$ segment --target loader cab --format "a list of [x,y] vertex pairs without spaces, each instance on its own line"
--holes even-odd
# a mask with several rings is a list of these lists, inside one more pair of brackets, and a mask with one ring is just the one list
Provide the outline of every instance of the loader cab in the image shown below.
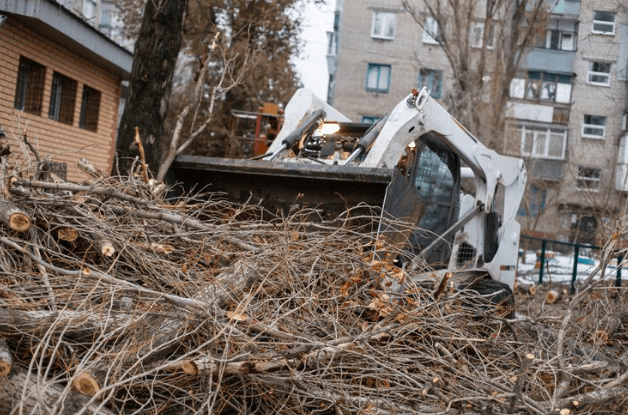
[[[456,221],[458,215],[460,192],[460,161],[458,156],[438,140],[437,136],[428,133],[422,136],[414,142],[412,166],[408,173],[408,179],[414,186],[420,199],[425,204],[425,211],[418,223],[418,227],[409,238],[414,251],[420,251],[438,238]],[[451,239],[440,244],[426,259],[428,263],[436,267],[445,266],[451,253]]]

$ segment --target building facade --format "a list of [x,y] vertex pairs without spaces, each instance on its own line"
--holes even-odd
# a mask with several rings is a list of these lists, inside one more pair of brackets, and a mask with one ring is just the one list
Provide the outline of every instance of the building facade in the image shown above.
[[[132,54],[116,44],[55,1],[18,1],[0,0],[0,45],[2,52],[0,60],[0,124],[11,138],[27,133],[30,142],[38,149],[40,158],[49,157],[51,161],[65,167],[68,180],[80,179],[75,163],[83,156],[106,173],[111,170],[115,148],[119,107],[123,80],[129,79],[132,65]],[[14,154],[20,153],[18,143],[10,140],[8,144],[15,148]]]
[[[595,243],[617,215],[626,213],[626,196],[628,192],[628,142],[627,125],[628,97],[628,7],[612,0],[562,0],[547,3],[547,25],[537,35],[533,46],[521,59],[518,73],[511,82],[506,109],[507,129],[503,133],[503,147],[496,150],[525,159],[529,177],[525,198],[518,215],[524,233],[558,240]],[[446,106],[445,97],[455,81],[446,53],[439,41],[439,28],[426,9],[420,26],[402,6],[400,0],[344,0],[338,3],[338,28],[329,34],[330,87],[329,102],[354,121],[372,122],[382,116],[414,88],[429,87],[432,96]],[[495,41],[493,30],[485,35],[484,22],[478,21],[469,25],[468,41],[471,46]]]

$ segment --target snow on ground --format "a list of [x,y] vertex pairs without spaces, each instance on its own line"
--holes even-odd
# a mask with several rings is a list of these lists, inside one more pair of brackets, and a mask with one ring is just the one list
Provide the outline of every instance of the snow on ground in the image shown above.
[[[574,265],[574,255],[556,253],[552,258],[552,252],[549,250],[549,254],[546,258],[546,265],[543,275],[543,282],[570,282],[572,278],[572,274]],[[533,251],[527,251],[525,263],[520,255],[517,274],[519,279],[523,279],[529,281],[539,282],[539,269],[535,267],[537,260],[537,254]],[[581,281],[587,278],[590,273],[599,265],[599,260],[591,255],[580,255],[577,270],[577,280]],[[607,265],[604,275],[605,279],[615,279],[617,274],[617,259],[615,258]],[[628,263],[624,260],[622,268],[622,279],[628,279]],[[600,272],[596,277],[600,278]]]

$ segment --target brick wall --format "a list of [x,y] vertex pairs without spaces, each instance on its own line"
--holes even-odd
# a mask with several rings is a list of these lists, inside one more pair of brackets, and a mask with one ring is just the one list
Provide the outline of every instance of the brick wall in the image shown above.
[[[36,147],[41,158],[49,157],[53,162],[67,162],[68,180],[79,180],[84,177],[75,166],[79,158],[84,157],[106,173],[110,172],[114,156],[118,111],[121,89],[121,80],[85,59],[9,18],[0,28],[0,123],[6,132],[14,155],[20,155],[21,151],[18,143],[11,138],[26,128],[29,141]],[[46,67],[42,109],[39,115],[20,111],[14,108],[19,63],[21,55]],[[77,81],[73,118],[71,125],[48,118],[50,104],[52,80],[54,71]],[[84,85],[99,91],[101,95],[97,128],[95,132],[79,127],[82,94]],[[26,163],[24,158],[18,157],[17,162]]]

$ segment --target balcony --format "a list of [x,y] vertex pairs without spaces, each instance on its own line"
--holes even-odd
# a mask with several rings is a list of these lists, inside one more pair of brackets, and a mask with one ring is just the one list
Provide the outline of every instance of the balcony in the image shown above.
[[579,16],[581,4],[580,0],[559,0],[555,5],[551,11],[554,14],[558,14],[574,16]]
[[570,51],[557,50],[553,49],[542,49],[536,48],[528,53],[525,57],[522,66],[526,69],[545,72],[569,74],[574,73],[575,62],[576,54]]
[[542,180],[559,181],[563,179],[564,175],[564,162],[559,160],[536,159],[532,159],[528,167],[528,172],[531,178],[541,179]]

